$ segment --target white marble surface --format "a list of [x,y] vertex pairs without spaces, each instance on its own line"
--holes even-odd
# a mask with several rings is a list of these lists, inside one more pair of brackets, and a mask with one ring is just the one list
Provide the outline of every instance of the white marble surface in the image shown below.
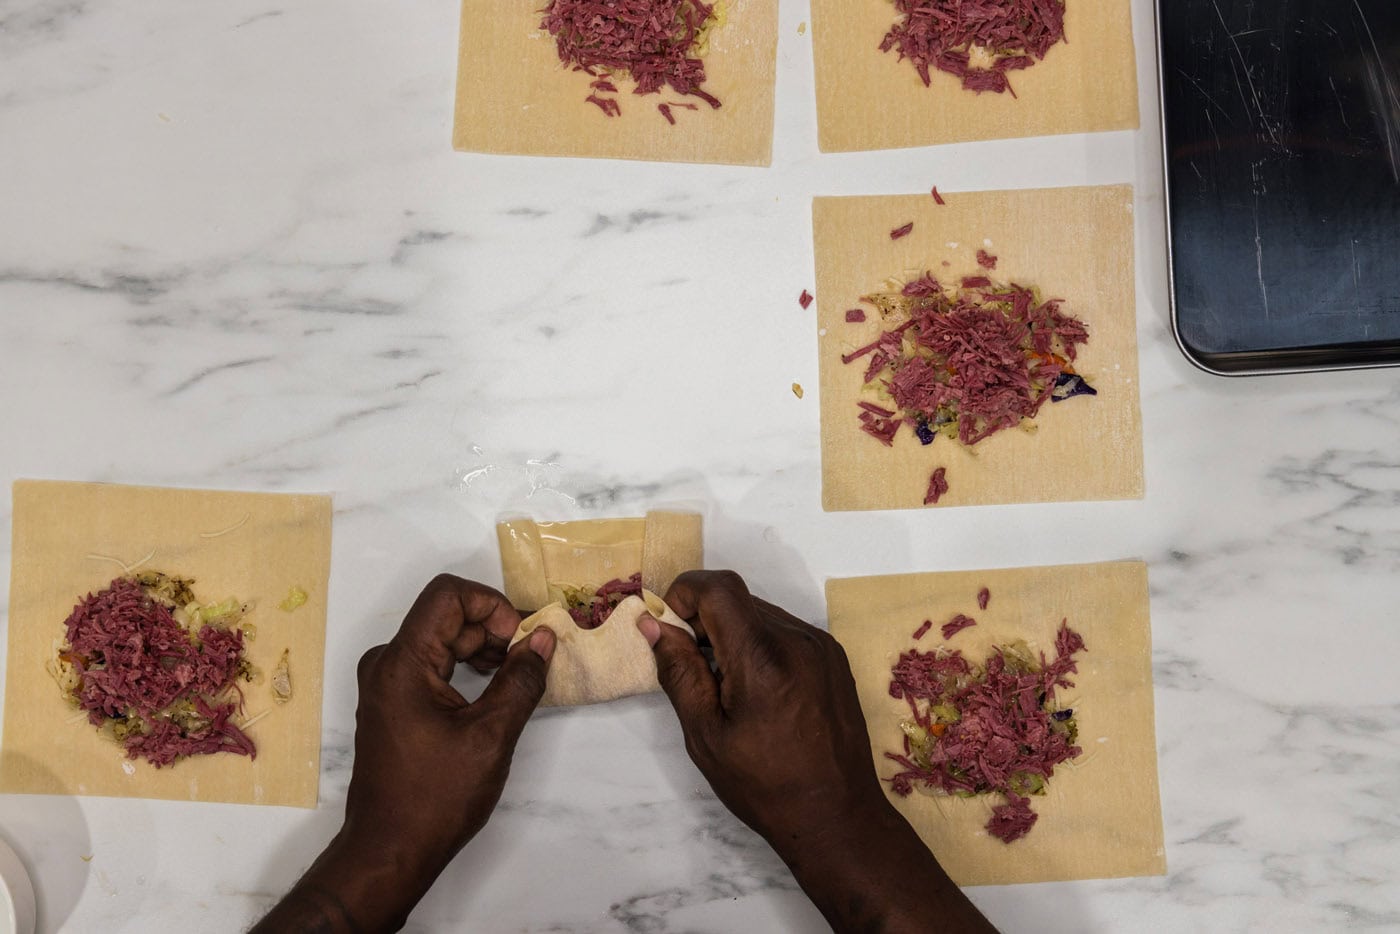
[[[1144,131],[846,156],[816,154],[807,4],[783,2],[775,159],[772,170],[476,157],[448,149],[456,28],[455,4],[248,0],[206,5],[159,0],[0,0],[0,484],[25,476],[336,493],[321,809],[317,812],[135,801],[0,797],[0,831],[23,855],[40,891],[43,931],[240,930],[272,902],[336,828],[348,778],[357,655],[387,636],[418,587],[441,568],[498,581],[490,527],[503,508],[569,516],[627,512],[677,500],[707,504],[710,565],[741,568],[758,591],[819,622],[827,576],[1139,557],[1151,563],[1160,767],[1170,874],[1164,878],[974,889],[971,897],[1006,930],[1316,931],[1400,927],[1400,713],[1394,677],[1400,638],[1400,379],[1394,371],[1228,382],[1193,371],[1172,346],[1167,321],[1150,3],[1134,0]],[[814,321],[794,300],[811,279],[809,196],[1122,182],[1138,185],[1139,314],[1148,496],[1139,502],[856,514],[820,511],[816,393],[795,400],[789,383],[817,386]],[[525,733],[501,810],[413,916],[413,930],[709,932],[824,929],[780,863],[715,801],[686,758],[665,702],[655,698],[539,717]]]

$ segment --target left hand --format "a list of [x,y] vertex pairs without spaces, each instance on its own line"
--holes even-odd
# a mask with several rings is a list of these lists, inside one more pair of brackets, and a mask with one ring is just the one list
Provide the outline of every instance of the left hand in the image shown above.
[[[506,648],[521,618],[502,593],[450,575],[439,575],[424,589],[391,642],[366,651],[359,665],[360,700],[356,717],[355,755],[343,829],[285,901],[262,923],[272,931],[303,916],[277,916],[283,908],[316,905],[331,929],[391,929],[402,925],[411,909],[453,857],[486,823],[504,788],[516,742],[544,692],[548,664],[555,646],[554,633],[542,628],[507,653]],[[459,661],[482,670],[501,665],[478,701],[470,703],[448,683]]]

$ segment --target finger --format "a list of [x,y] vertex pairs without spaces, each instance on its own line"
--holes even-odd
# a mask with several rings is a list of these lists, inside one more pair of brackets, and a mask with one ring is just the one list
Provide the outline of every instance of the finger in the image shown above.
[[408,645],[443,679],[450,678],[456,663],[501,650],[509,643],[521,620],[519,614],[503,595],[489,587],[448,574],[440,574],[425,587],[406,616],[395,639]]
[[680,616],[691,622],[698,635],[708,638],[714,649],[716,660],[726,679],[726,686],[742,687],[744,666],[753,661],[756,647],[767,641],[766,627],[756,610],[754,601],[741,577],[733,571],[691,571],[678,577],[666,594],[665,601]]
[[743,579],[734,571],[692,571],[684,573],[673,582],[663,600],[680,616],[696,625],[697,634],[706,636],[717,645],[725,641],[740,641],[752,628],[755,621],[754,602]]
[[656,659],[658,681],[671,702],[685,731],[692,735],[707,729],[721,714],[718,684],[698,646],[679,627],[661,623],[649,614],[643,614],[637,621],[638,628],[651,646]]
[[502,741],[513,748],[530,716],[536,708],[546,689],[548,666],[556,645],[555,634],[549,629],[541,626],[511,649],[472,709],[498,719],[502,730]]

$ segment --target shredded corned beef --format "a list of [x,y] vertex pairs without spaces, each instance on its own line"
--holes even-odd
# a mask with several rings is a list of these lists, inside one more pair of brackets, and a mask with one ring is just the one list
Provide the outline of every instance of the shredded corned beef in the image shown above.
[[641,595],[643,587],[641,573],[636,573],[625,579],[613,579],[603,584],[592,594],[579,594],[568,601],[567,610],[580,628],[593,629],[601,625],[616,608],[619,603],[628,596]]
[[931,195],[937,205],[946,205],[946,202],[938,191],[935,185],[931,190]]
[[[1064,0],[893,0],[899,19],[879,44],[881,52],[896,51],[900,60],[910,59],[926,87],[931,83],[930,68],[959,77],[965,90],[1003,92],[1011,90],[1006,73],[1026,68],[1045,57],[1050,48],[1064,39]],[[973,64],[974,50],[991,65]]]
[[585,98],[586,102],[591,103],[598,107],[605,115],[611,117],[621,115],[621,107],[615,99],[601,97],[595,93]]
[[80,709],[87,711],[90,723],[100,727],[111,721],[120,728],[117,732],[131,758],[143,757],[159,768],[185,756],[225,751],[256,757],[253,741],[229,720],[242,706],[235,679],[245,672],[242,630],[204,624],[195,636],[176,621],[169,608],[149,596],[139,581],[120,577],[103,590],[79,601],[65,623],[67,644],[58,657],[73,667],[78,679],[72,693]]
[[926,620],[912,633],[912,638],[917,641],[923,637],[931,628],[933,624],[931,620]]
[[995,809],[986,829],[1008,843],[1026,834],[1036,820],[1029,807],[1029,796],[1043,793],[1056,766],[1081,754],[1073,710],[1057,708],[1055,690],[1074,686],[1067,676],[1077,672],[1076,653],[1086,650],[1083,639],[1062,621],[1055,639],[1056,658],[1048,660],[1043,652],[1034,657],[1022,643],[996,648],[981,666],[974,667],[959,651],[910,649],[902,653],[891,670],[890,697],[906,700],[912,716],[904,724],[903,750],[884,754],[900,768],[888,780],[894,793],[906,797],[918,785],[935,793],[969,795],[999,793],[1009,802]]
[[977,625],[976,620],[963,614],[956,614],[949,622],[942,625],[941,630],[942,636],[945,641],[963,630]]
[[[971,445],[1036,415],[1045,402],[1094,392],[1071,367],[1079,346],[1089,339],[1084,322],[1063,312],[1059,299],[1040,300],[1033,289],[1014,284],[1002,286],[984,277],[968,277],[958,292],[948,292],[927,272],[898,291],[864,296],[862,300],[879,307],[888,319],[906,318],[868,345],[841,357],[846,364],[871,353],[864,381],[879,385],[897,405],[902,418],[923,437],[929,432],[941,433]],[[888,444],[895,433],[886,425],[872,426],[862,415],[863,428]]]
[[937,504],[943,495],[949,491],[949,485],[946,479],[946,468],[941,466],[932,472],[927,490],[923,501],[924,505]]
[[985,610],[989,603],[991,595],[988,587],[982,587],[977,594],[977,603],[980,610]]
[[979,249],[976,254],[976,260],[979,265],[988,270],[995,270],[998,262],[998,257],[990,254],[985,250]]
[[912,232],[914,224],[912,221],[891,230],[889,235],[891,240],[897,240],[906,236]]
[[[721,102],[701,88],[707,77],[697,46],[704,28],[716,18],[714,5],[700,0],[551,0],[544,9],[541,27],[554,36],[560,61],[598,78],[591,86],[596,90],[617,91],[606,79],[616,73],[628,73],[636,83],[635,94],[657,94],[667,85],[679,94],[697,97],[717,109]],[[615,99],[605,99],[593,94],[588,99],[610,116],[620,114],[620,106]],[[675,122],[668,106],[660,111],[671,123]]]
[[814,300],[814,296],[805,289],[803,289],[798,298],[800,307],[805,310],[810,307]]
[[862,323],[866,321],[866,314],[864,310],[859,308],[855,308],[845,311],[845,319],[847,323]]
[[986,826],[987,832],[1008,844],[1027,835],[1038,819],[1038,815],[1031,810],[1028,798],[1012,793],[1007,793],[1008,804],[996,805]]

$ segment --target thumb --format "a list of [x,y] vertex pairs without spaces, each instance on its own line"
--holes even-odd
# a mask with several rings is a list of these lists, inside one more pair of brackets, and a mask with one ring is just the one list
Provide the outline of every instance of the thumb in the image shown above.
[[638,618],[638,628],[651,646],[656,659],[658,680],[671,702],[685,731],[690,734],[694,729],[707,727],[719,712],[719,697],[716,681],[696,642],[678,627],[661,623],[648,613]]
[[511,648],[474,707],[501,719],[505,732],[504,739],[512,745],[517,741],[526,723],[536,708],[545,691],[548,666],[555,649],[555,634],[547,628],[541,627]]

